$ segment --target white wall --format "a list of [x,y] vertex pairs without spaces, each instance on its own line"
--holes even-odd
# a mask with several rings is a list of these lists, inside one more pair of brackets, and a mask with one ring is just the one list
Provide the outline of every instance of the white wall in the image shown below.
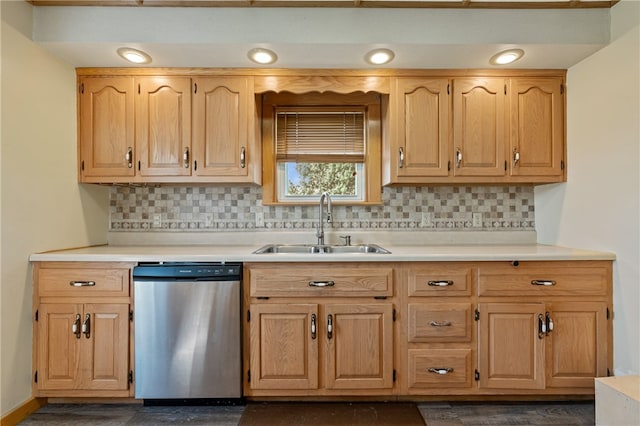
[[614,369],[615,375],[640,374],[640,172],[640,3],[636,0],[623,0],[611,9],[612,19],[612,41],[608,46],[568,70],[567,81],[567,113],[568,183],[537,187],[535,193],[536,225],[539,242],[614,252],[617,257],[614,266]]
[[108,188],[76,184],[76,100],[74,68],[53,57],[32,42],[30,36],[32,6],[25,2],[3,2],[1,36],[2,135],[0,156],[1,160],[1,278],[0,286],[1,318],[1,388],[0,411],[3,416],[31,397],[32,283],[28,257],[32,252],[105,243],[107,236],[108,210]]

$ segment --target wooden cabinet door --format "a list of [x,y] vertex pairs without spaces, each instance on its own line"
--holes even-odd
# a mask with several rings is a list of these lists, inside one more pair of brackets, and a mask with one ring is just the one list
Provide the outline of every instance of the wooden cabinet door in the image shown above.
[[501,177],[505,175],[505,147],[508,125],[505,108],[506,100],[506,81],[501,78],[459,78],[453,80],[453,168],[455,176],[470,176]]
[[390,389],[393,385],[393,304],[326,304],[324,309],[322,329],[327,343],[326,348],[326,388],[331,389]]
[[538,333],[539,327],[539,315],[545,316],[545,305],[541,303],[481,303],[477,306],[480,312],[479,327],[480,346],[479,350],[480,376],[480,388],[501,389],[544,389],[545,383],[544,335],[540,338]]
[[55,304],[41,304],[38,308],[38,332],[36,364],[37,368],[37,389],[42,390],[72,390],[78,387],[80,371],[80,349],[85,335],[79,334],[74,334],[74,322],[79,331],[82,312],[82,304],[57,303]]
[[84,389],[109,390],[128,390],[129,352],[129,304],[85,304],[84,308],[83,321],[89,316],[89,336],[81,335],[82,346],[81,359],[82,371],[80,388]]
[[79,116],[80,181],[84,181],[87,178],[116,177],[131,177],[135,176],[134,117],[134,77],[85,77],[80,79]]
[[190,156],[191,142],[191,80],[187,77],[140,77],[136,79],[138,90],[136,102],[136,134],[139,156],[138,165],[141,176],[187,176],[191,174]]
[[274,389],[291,390],[318,389],[318,309],[316,304],[251,304],[250,309],[251,318],[249,323],[250,343],[250,353],[251,389]]
[[602,302],[559,302],[547,304],[547,309],[553,322],[553,329],[549,331],[546,338],[547,382],[547,387],[579,387],[594,388],[594,377],[606,376],[607,372],[608,348],[608,328],[606,316],[606,304]]
[[193,164],[194,174],[198,176],[233,177],[233,182],[251,181],[249,163],[260,159],[257,153],[249,150],[254,146],[255,131],[250,106],[254,105],[255,101],[249,87],[249,77],[199,77],[194,80],[193,127],[193,143],[194,151]]
[[393,106],[395,115],[394,123],[397,127],[393,140],[395,142],[391,158],[392,175],[400,177],[449,176],[450,144],[450,100],[449,91],[450,85],[448,79],[433,79],[397,78],[391,96],[394,102]]
[[564,145],[564,109],[563,82],[561,78],[513,78],[511,82],[511,127],[510,148],[511,176],[556,176],[561,180],[563,173]]

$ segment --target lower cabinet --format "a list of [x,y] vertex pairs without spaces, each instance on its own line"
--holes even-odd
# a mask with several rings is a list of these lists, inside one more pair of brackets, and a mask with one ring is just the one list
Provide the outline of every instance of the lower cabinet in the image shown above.
[[132,264],[99,262],[41,262],[34,265],[34,397],[127,397],[132,395],[130,380],[132,373],[130,365],[131,352],[130,313],[131,309],[130,290],[130,279]]
[[[392,268],[370,268],[359,270],[348,266],[342,269],[327,267],[312,266],[291,265],[287,268],[272,269],[268,266],[251,266],[245,270],[245,278],[249,276],[249,294],[263,294],[271,290],[276,296],[249,297],[245,340],[249,347],[245,352],[246,375],[245,394],[249,396],[294,395],[382,395],[394,393],[394,308],[392,293],[388,296],[383,295],[392,289]],[[282,287],[291,289],[289,294],[276,284],[279,280],[277,270],[282,272]],[[294,275],[299,282],[297,286],[293,282]],[[315,287],[313,282],[321,282],[320,287]],[[381,283],[371,287],[367,283]],[[365,297],[368,291],[372,297]],[[349,296],[350,292],[358,296]]]

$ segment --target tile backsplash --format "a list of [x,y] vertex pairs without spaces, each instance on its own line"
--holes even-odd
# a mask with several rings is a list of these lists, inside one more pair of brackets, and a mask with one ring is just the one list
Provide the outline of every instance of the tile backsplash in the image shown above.
[[[138,186],[112,186],[110,196],[110,232],[178,232],[193,231],[198,232],[280,230],[307,230],[317,227],[319,206],[262,206],[262,188],[255,186]],[[423,231],[531,231],[535,229],[534,201],[534,190],[532,186],[438,186],[434,187],[387,187],[383,189],[383,206],[333,206],[333,221],[331,228],[335,230],[392,230],[397,229]],[[481,224],[473,222],[473,213],[480,213]]]

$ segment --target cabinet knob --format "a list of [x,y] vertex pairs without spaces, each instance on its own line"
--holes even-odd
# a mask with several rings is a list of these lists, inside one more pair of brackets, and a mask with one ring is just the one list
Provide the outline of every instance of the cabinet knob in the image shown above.
[[330,339],[332,338],[333,328],[333,316],[330,314],[329,313],[327,320],[327,338]]
[[76,314],[74,322],[72,326],[72,333],[75,334],[76,338],[79,339],[81,334],[80,327],[81,320],[81,316],[80,314]]
[[183,164],[184,168],[189,168],[190,161],[189,160],[189,149],[188,147],[184,149],[183,158]]
[[87,339],[90,338],[90,314],[88,313],[87,312],[84,322],[82,323],[81,332],[86,335],[85,336]]
[[241,146],[240,159],[240,166],[241,168],[245,168],[246,166],[246,150],[244,146],[242,148]]
[[456,151],[456,168],[460,168],[460,167],[462,160],[462,152],[460,148],[457,148]]
[[520,155],[518,149],[516,148],[514,149],[513,158],[513,163],[515,167],[518,163],[520,159]]
[[404,150],[401,146],[401,148],[399,148],[399,168],[403,168],[404,164]]
[[316,314],[312,314],[311,317],[311,335],[312,339],[316,340],[317,331],[316,318]]

